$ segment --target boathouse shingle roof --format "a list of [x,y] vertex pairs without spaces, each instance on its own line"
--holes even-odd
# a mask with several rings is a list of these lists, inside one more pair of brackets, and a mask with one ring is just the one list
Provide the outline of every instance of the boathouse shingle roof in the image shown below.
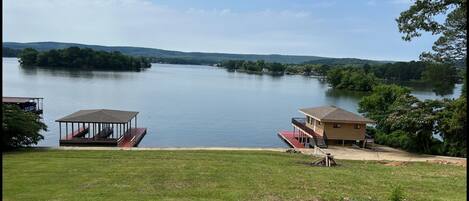
[[138,112],[130,111],[113,110],[105,109],[93,109],[91,110],[81,110],[59,119],[55,121],[58,122],[88,122],[93,123],[91,122],[98,123],[126,123],[130,121],[134,117],[138,114]]
[[304,113],[306,115],[311,116],[323,122],[332,122],[355,123],[374,123],[376,122],[372,120],[361,116],[343,109],[339,108],[335,106],[324,106],[320,107],[306,108],[300,109],[300,112]]

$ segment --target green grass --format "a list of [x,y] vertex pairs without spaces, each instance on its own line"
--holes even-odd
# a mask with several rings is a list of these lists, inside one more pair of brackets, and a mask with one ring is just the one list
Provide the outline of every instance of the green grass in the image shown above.
[[313,167],[306,164],[314,159],[305,155],[285,153],[253,151],[73,151],[57,150],[41,151],[40,150],[3,153],[3,200],[315,200],[341,200],[345,198],[352,200],[388,200],[394,186],[401,186],[407,200],[466,200],[466,169],[462,167],[424,163],[412,163],[396,167],[386,166],[377,162],[337,160],[340,166],[331,168]]

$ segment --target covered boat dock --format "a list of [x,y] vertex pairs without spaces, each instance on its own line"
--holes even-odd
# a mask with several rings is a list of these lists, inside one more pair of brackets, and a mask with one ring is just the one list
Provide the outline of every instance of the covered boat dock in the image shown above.
[[41,97],[7,97],[3,96],[2,99],[2,103],[5,104],[11,104],[16,105],[25,111],[32,112],[39,114],[43,114],[43,98]]
[[60,146],[104,146],[127,147],[136,147],[143,138],[146,133],[147,128],[137,128],[137,116],[138,112],[102,109],[94,109],[92,110],[81,110],[64,117],[55,121],[59,123],[59,142]]

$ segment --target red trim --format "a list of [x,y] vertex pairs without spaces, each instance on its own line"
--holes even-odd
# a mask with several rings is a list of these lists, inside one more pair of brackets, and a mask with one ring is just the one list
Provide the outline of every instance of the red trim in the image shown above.
[[298,134],[296,134],[291,131],[282,131],[278,133],[279,137],[280,137],[288,143],[291,147],[296,148],[305,148],[304,145],[305,144],[300,143],[297,138],[298,136]]
[[129,129],[118,141],[118,146],[121,147],[134,147],[138,145],[138,144],[146,133],[146,128],[131,128],[133,129]]

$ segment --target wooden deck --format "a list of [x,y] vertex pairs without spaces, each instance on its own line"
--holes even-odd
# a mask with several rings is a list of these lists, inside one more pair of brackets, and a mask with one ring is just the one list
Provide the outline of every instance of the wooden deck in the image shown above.
[[291,131],[282,131],[278,133],[278,136],[284,140],[290,147],[295,148],[305,148],[304,144],[300,143],[296,137],[298,136]]
[[146,133],[147,128],[132,128],[122,135],[119,139],[115,138],[109,138],[110,134],[109,132],[102,132],[99,136],[91,137],[86,137],[85,134],[88,133],[88,129],[81,128],[69,134],[63,138],[59,140],[59,145],[62,146],[102,146],[125,147],[136,147],[140,142],[143,138]]
[[138,146],[138,145],[143,138],[146,133],[147,128],[133,128],[129,130],[118,140],[117,146],[122,147],[134,147]]
[[116,139],[108,138],[103,139],[85,138],[74,138],[70,140],[60,140],[60,146],[115,146],[113,147],[117,146],[117,141]]

